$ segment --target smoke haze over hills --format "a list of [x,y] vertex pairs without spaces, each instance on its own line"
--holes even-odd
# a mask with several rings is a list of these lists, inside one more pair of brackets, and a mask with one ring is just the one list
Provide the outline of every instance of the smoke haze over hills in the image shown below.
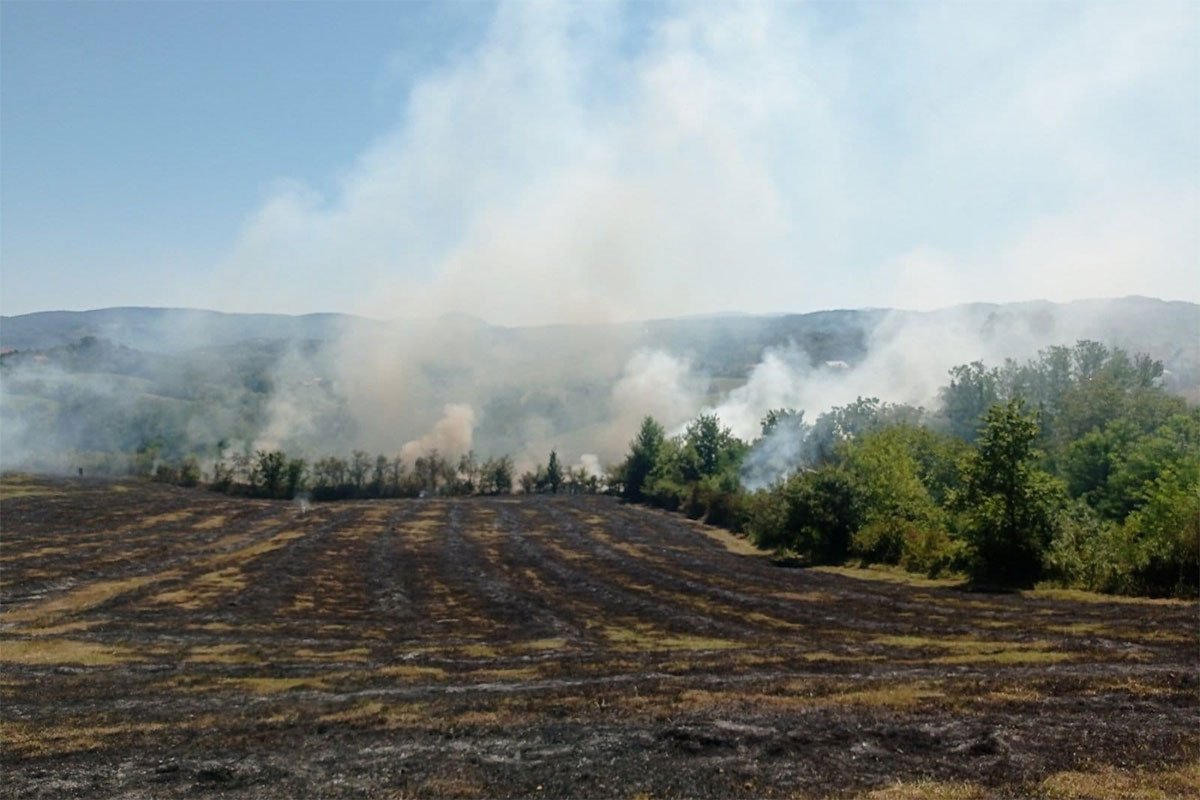
[[606,325],[505,328],[454,316],[430,323],[390,323],[336,315],[295,317],[149,309],[123,309],[4,318],[0,326],[0,346],[9,351],[2,364],[5,467],[72,451],[133,448],[168,435],[185,438],[165,448],[211,455],[220,441],[233,449],[281,448],[311,456],[360,449],[412,457],[431,447],[451,456],[472,449],[483,455],[511,454],[530,464],[555,447],[571,464],[585,457],[607,464],[620,457],[641,419],[649,413],[673,431],[703,411],[713,412],[741,438],[754,439],[766,410],[786,406],[806,411],[809,418],[862,396],[932,408],[950,367],[980,359],[997,366],[1006,358],[1025,360],[1047,346],[1091,338],[1165,361],[1168,388],[1194,396],[1200,381],[1200,306],[1130,297],[1124,300],[961,306],[928,313],[887,310],[841,311],[799,315],[717,317]]

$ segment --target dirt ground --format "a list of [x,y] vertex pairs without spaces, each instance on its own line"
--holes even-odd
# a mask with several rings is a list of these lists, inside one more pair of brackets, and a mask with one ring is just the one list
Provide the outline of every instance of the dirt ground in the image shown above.
[[1197,603],[1121,600],[1071,592],[971,593],[950,581],[905,580],[885,571],[786,569],[732,537],[685,520],[595,496],[353,502],[302,509],[294,503],[245,500],[151,484],[6,476],[0,482],[0,797],[830,797],[911,798],[1200,796],[1200,634]]

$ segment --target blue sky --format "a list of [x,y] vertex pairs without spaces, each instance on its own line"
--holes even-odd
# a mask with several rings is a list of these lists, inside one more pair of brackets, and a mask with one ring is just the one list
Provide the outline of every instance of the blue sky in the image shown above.
[[214,3],[4,3],[0,11],[0,312],[128,305],[169,305],[275,312],[347,311],[387,317],[460,311],[507,323],[620,319],[727,311],[796,311],[838,306],[930,307],[971,300],[1066,299],[1136,293],[1200,301],[1200,7],[1193,3],[888,4]]

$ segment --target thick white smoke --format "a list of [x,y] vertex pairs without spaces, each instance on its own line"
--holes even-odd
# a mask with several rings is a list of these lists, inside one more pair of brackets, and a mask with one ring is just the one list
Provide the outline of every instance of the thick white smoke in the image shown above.
[[437,450],[445,457],[454,458],[471,450],[472,438],[476,415],[470,406],[463,404],[449,404],[445,407],[443,416],[436,422],[428,433],[407,443],[401,448],[400,456],[410,462],[432,450]]

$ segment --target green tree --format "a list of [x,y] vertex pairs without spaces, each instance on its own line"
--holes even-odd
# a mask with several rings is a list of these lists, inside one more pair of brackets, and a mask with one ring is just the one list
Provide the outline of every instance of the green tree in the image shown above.
[[486,460],[481,469],[482,492],[486,494],[508,494],[512,492],[514,477],[514,467],[511,458],[506,455],[498,458],[494,458]]
[[1131,563],[1131,585],[1119,588],[1150,594],[1195,593],[1200,579],[1200,457],[1194,456],[1166,467],[1144,489],[1145,502],[1126,519],[1123,531]]
[[255,471],[258,477],[254,484],[261,487],[261,491],[265,496],[274,498],[281,496],[281,490],[284,485],[286,469],[286,455],[281,451],[258,451],[255,455],[256,460]]
[[723,427],[715,415],[708,414],[699,416],[687,427],[684,439],[688,457],[685,463],[685,478],[689,482],[716,475],[737,456],[739,442],[728,427]]
[[370,489],[371,494],[377,497],[381,497],[385,495],[386,491],[386,482],[389,464],[388,459],[385,455],[379,454],[376,458],[372,474]]
[[401,496],[407,473],[407,466],[400,456],[395,456],[390,463],[388,474],[388,487],[389,493],[393,496]]
[[304,489],[308,466],[303,458],[293,458],[288,460],[285,472],[285,497],[292,498]]
[[969,364],[957,366],[950,370],[951,382],[940,390],[942,409],[950,433],[968,442],[976,441],[982,418],[989,408],[999,401],[999,391],[1000,377],[998,371],[986,369],[983,363],[977,361]]
[[456,470],[454,493],[459,494],[470,495],[480,490],[481,476],[481,468],[473,450],[461,455]]
[[620,472],[623,484],[622,495],[626,500],[637,502],[643,501],[648,477],[655,468],[665,439],[665,433],[663,427],[648,415],[643,421],[637,435],[630,445],[630,452]]
[[969,562],[973,578],[984,583],[1028,583],[1039,577],[1043,551],[1051,538],[1060,489],[1052,477],[1035,466],[1038,455],[1032,446],[1038,435],[1038,425],[1034,416],[1027,414],[1022,400],[1015,399],[992,407],[985,416],[977,450],[968,461],[960,503],[967,520],[964,532],[969,550]]
[[805,438],[803,444],[803,456],[806,463],[813,465],[828,463],[836,459],[839,445],[883,428],[896,425],[919,425],[924,416],[924,409],[903,404],[894,404],[883,402],[874,397],[858,397],[854,402],[842,407],[835,407],[819,416]]
[[348,469],[350,482],[353,486],[356,495],[360,495],[363,491],[366,485],[368,475],[371,469],[371,460],[369,456],[365,451],[355,450],[352,454],[352,458]]
[[878,431],[846,445],[843,461],[861,497],[863,524],[853,535],[851,549],[865,561],[899,564],[914,571],[936,573],[948,567],[955,553],[948,535],[945,515],[933,498],[922,477],[922,465],[915,456],[911,443],[920,440],[903,425]]
[[201,469],[198,461],[194,456],[189,456],[183,460],[180,468],[179,485],[187,487],[193,487],[199,484],[202,476]]
[[764,439],[779,431],[786,431],[798,433],[803,433],[805,426],[804,419],[805,411],[791,408],[779,408],[768,410],[761,422],[761,435]]
[[861,496],[850,473],[839,465],[828,464],[816,469],[796,474],[767,491],[759,492],[751,503],[750,517],[747,527],[751,539],[757,546],[782,552],[793,552],[814,563],[840,563],[848,556],[852,536],[862,525]]
[[564,476],[563,470],[558,458],[556,451],[551,450],[545,474],[545,482],[551,492],[557,494],[559,489],[563,482]]

